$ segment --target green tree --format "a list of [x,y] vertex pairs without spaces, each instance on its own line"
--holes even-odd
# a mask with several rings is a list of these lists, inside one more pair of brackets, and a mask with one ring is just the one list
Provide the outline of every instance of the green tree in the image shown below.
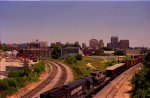
[[146,66],[146,67],[150,68],[150,52],[148,52],[145,57],[145,59],[144,63]]
[[76,60],[77,60],[81,61],[83,58],[84,57],[80,54],[78,54],[75,56]]
[[51,56],[53,59],[57,59],[60,58],[61,54],[61,47],[59,46],[55,46],[53,49],[52,54],[51,52]]
[[124,55],[125,55],[124,51],[120,50],[116,50],[114,54],[115,55],[121,55],[119,56]]
[[105,47],[101,48],[105,51],[112,51],[114,49],[106,47]]
[[5,45],[4,45],[0,48],[4,51],[10,51],[11,49],[9,46]]
[[78,61],[74,58],[76,57],[71,56],[68,56],[65,58],[65,62],[69,64],[74,64]]
[[145,55],[145,60],[144,65],[145,65],[142,70],[138,73],[135,74],[131,81],[131,82],[134,86],[133,92],[132,95],[133,98],[150,98],[150,81],[149,83],[150,79],[150,76],[149,78],[150,72],[150,64],[149,66],[150,62],[150,53],[147,53],[146,57]]

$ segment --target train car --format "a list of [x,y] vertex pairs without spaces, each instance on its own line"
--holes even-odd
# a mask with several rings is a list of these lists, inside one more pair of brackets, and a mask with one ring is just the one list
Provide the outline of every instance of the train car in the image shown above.
[[114,78],[119,75],[119,74],[123,72],[123,70],[125,63],[118,63],[120,64],[116,64],[107,68],[106,69],[106,77],[110,77]]
[[103,83],[105,79],[105,75],[103,74],[99,71],[95,71],[91,72],[91,75],[93,79],[94,85],[95,86],[99,86]]
[[105,74],[103,74],[103,73],[99,71],[95,71],[91,73],[91,76],[93,77],[86,77],[75,81],[70,84],[62,86],[63,87],[59,87],[51,90],[40,95],[40,98],[86,98],[90,96],[96,89],[97,91],[100,86],[101,88],[101,85],[106,85],[111,80],[120,74],[127,69],[135,65],[136,64],[144,61],[144,59],[141,55],[140,57],[135,58],[127,61],[123,63],[116,64],[107,68],[106,67]]
[[63,86],[63,89],[64,87],[67,91],[66,96],[67,94],[67,98],[84,98],[85,94],[86,96],[86,92],[85,92],[87,87],[86,82],[86,80],[84,79],[79,79],[81,80],[77,80],[70,84],[66,85]]
[[138,63],[138,58],[135,58],[135,61],[137,65]]
[[139,56],[139,62],[143,62],[144,61],[144,57],[143,56]]
[[134,63],[132,58],[130,61],[131,62],[130,66],[131,68],[134,64]]
[[131,60],[128,60],[127,63],[128,68],[132,67],[131,66]]
[[67,98],[67,90],[66,89],[62,87],[57,87],[59,88],[55,88],[51,90],[44,93],[40,94],[40,98]]
[[86,81],[86,88],[84,92],[84,97],[86,98],[86,97],[91,95],[93,91],[94,87],[94,85],[93,78],[91,77],[86,77],[84,78]]

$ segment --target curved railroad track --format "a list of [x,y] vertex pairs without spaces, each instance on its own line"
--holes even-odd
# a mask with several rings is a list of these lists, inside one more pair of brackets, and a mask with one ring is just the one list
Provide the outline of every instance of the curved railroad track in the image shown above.
[[47,64],[51,64],[51,65],[53,69],[49,76],[39,85],[35,88],[27,93],[20,98],[31,98],[32,97],[41,90],[48,84],[51,82],[52,82],[52,81],[55,77],[58,71],[58,69],[56,65],[52,63],[48,62],[47,63]]
[[134,71],[142,65],[140,64],[138,64],[138,65],[134,67],[130,70],[128,70],[130,71],[126,73],[115,85],[107,95],[106,98],[114,98],[115,97],[117,92],[118,92],[121,87],[132,74],[133,70]]
[[62,71],[62,73],[59,80],[55,86],[55,87],[59,87],[64,85],[66,81],[67,77],[67,71],[65,67],[61,64],[57,62],[53,62],[58,65],[59,65]]

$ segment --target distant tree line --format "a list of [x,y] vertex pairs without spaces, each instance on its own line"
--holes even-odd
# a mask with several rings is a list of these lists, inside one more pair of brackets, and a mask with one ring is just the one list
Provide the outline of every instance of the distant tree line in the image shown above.
[[61,56],[61,49],[67,47],[80,47],[79,42],[74,42],[76,43],[69,43],[63,44],[61,43],[57,44],[53,44],[52,43],[51,48],[53,48],[53,50],[51,54],[51,57],[54,59],[59,59]]

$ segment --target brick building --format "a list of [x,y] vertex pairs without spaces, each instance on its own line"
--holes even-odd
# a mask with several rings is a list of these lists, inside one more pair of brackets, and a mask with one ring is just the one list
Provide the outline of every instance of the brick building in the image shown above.
[[89,47],[95,50],[99,49],[98,48],[98,40],[96,39],[91,39],[89,42]]

